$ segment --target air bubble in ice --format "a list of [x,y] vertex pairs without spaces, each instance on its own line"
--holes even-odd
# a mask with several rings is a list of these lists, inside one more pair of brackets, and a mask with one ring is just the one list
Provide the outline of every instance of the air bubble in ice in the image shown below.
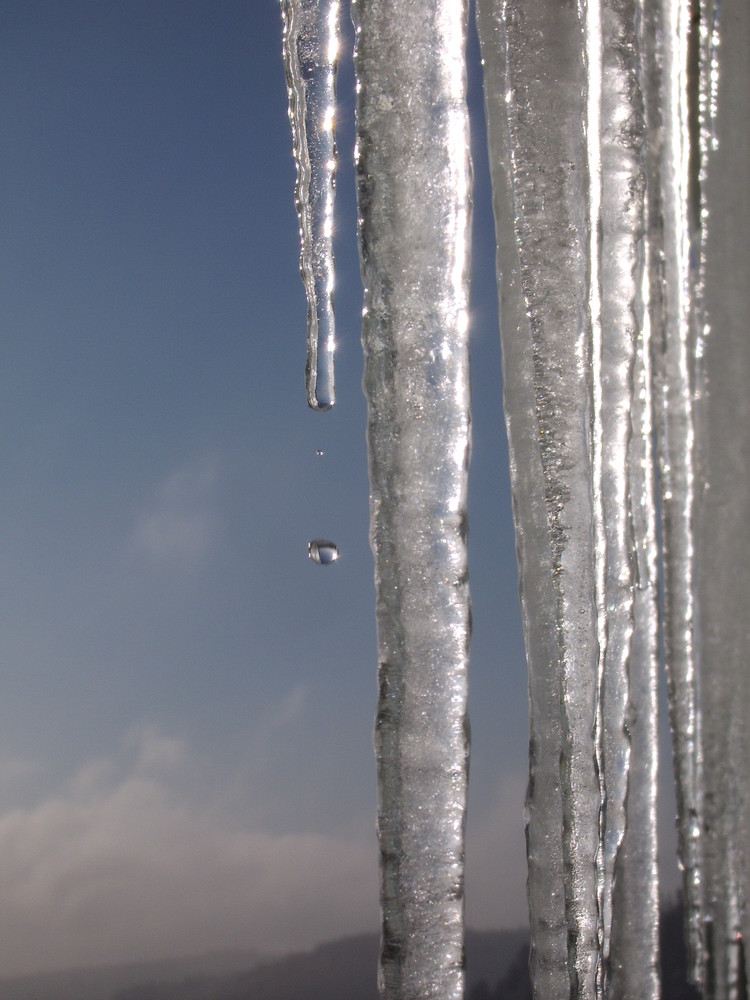
[[339,550],[337,545],[330,541],[318,539],[311,541],[308,545],[308,554],[309,558],[319,565],[328,565],[339,559]]

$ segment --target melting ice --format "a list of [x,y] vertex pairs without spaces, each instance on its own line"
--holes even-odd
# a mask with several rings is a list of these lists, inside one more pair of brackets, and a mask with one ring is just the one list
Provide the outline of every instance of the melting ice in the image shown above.
[[[745,947],[750,936],[749,777],[750,519],[749,282],[736,282],[737,260],[748,260],[750,147],[742,95],[750,92],[750,9],[744,0],[597,0],[576,4],[530,4],[525,0],[475,0],[482,53],[497,241],[505,399],[529,679],[531,730],[527,836],[534,992],[540,998],[659,997],[656,826],[657,674],[661,625],[668,682],[691,972],[710,1000],[747,997]],[[351,0],[356,32],[358,200],[365,301],[363,320],[371,489],[371,535],[376,562],[380,697],[375,729],[383,927],[379,985],[384,998],[459,1000],[463,989],[463,831],[467,781],[466,674],[470,625],[464,526],[470,419],[466,331],[470,184],[465,87],[466,0]],[[301,235],[301,270],[308,298],[308,401],[317,410],[333,405],[332,233],[337,2],[281,0]],[[339,558],[334,543],[316,539],[309,557],[323,566]]]
[[336,161],[335,125],[339,6],[337,0],[281,0],[283,27],[283,48],[289,99],[289,115],[292,128],[294,157],[297,167],[295,197],[300,229],[300,270],[307,297],[307,357],[306,380],[308,403],[312,409],[329,410],[335,403],[334,374],[335,331],[333,302],[334,264],[332,239]]

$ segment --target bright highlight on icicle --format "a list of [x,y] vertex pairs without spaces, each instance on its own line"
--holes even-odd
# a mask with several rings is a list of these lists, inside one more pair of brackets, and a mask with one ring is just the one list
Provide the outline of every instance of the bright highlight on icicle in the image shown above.
[[[750,13],[738,0],[599,0],[564,8],[502,0],[478,0],[495,201],[506,398],[530,684],[532,726],[528,831],[533,974],[536,996],[564,995],[567,976],[572,996],[658,997],[656,838],[655,834],[656,598],[655,477],[660,487],[663,634],[672,730],[691,975],[712,999],[746,996],[750,862],[746,845],[750,834],[748,616],[742,611],[750,591],[750,530],[747,385],[750,381],[747,281],[737,282],[737,263],[750,255],[747,202],[749,151],[741,98],[750,84]],[[734,94],[722,80],[721,64],[731,67]]]
[[335,123],[339,0],[281,0],[283,27],[283,47],[289,98],[289,115],[292,127],[294,156],[297,167],[295,198],[299,221],[301,246],[300,270],[307,297],[307,356],[306,379],[308,403],[315,410],[329,410],[335,403],[334,376],[335,331],[333,299],[334,282],[333,223],[336,160]]
[[[507,0],[478,0],[478,20],[483,59],[496,222],[507,419],[530,683],[531,725],[530,785],[527,805],[533,978],[536,996],[597,997],[617,988],[619,996],[658,996],[655,796],[656,642],[655,536],[648,396],[649,344],[644,306],[644,114],[636,0],[576,5],[535,5]],[[631,764],[643,786],[629,795]],[[617,869],[623,844],[627,863]]]
[[463,0],[415,0],[405,3],[359,0],[351,6],[356,30],[358,200],[364,300],[363,336],[371,491],[371,541],[375,557],[379,664],[379,696],[375,735],[377,765],[382,924],[380,986],[384,1000],[462,1000],[464,984],[464,828],[468,772],[467,681],[470,620],[466,541],[466,512],[470,427],[468,351],[468,293],[471,190],[464,58],[468,3]]
[[678,809],[678,850],[683,873],[684,900],[692,979],[700,982],[703,950],[701,838],[700,829],[701,796],[695,640],[694,541],[695,443],[693,400],[694,331],[691,318],[695,288],[690,271],[690,201],[698,177],[691,178],[696,156],[694,128],[690,117],[688,81],[697,88],[697,80],[689,67],[691,11],[681,0],[664,0],[657,7],[656,33],[646,44],[659,47],[649,58],[663,140],[656,153],[651,149],[649,159],[649,187],[655,201],[648,234],[652,247],[652,323],[654,331],[654,411],[659,471],[664,587],[663,630]]
[[750,652],[750,395],[750,339],[748,335],[750,235],[750,131],[747,124],[747,96],[750,92],[750,6],[742,0],[702,0],[695,49],[696,76],[693,105],[700,146],[697,217],[700,229],[691,233],[691,257],[697,273],[695,412],[697,481],[694,522],[698,676],[699,750],[702,783],[702,925],[705,931],[702,973],[706,1000],[739,1000],[748,996],[750,921]]
[[532,978],[539,997],[594,996],[599,968],[599,820],[601,800],[597,742],[598,642],[597,538],[591,528],[599,521],[592,484],[593,343],[588,285],[589,227],[585,28],[576,5],[510,4],[485,0],[477,5],[483,58],[498,248],[505,396],[530,688],[530,781],[527,801],[529,884],[532,931]]
[[[475,0],[482,51],[497,240],[505,399],[529,682],[531,729],[527,829],[533,984],[536,998],[658,1000],[659,983],[656,809],[659,612],[668,685],[691,975],[709,1000],[746,1000],[750,930],[750,614],[750,339],[747,334],[750,282],[738,275],[737,262],[750,259],[750,142],[744,97],[750,92],[750,9],[745,0],[589,0],[574,5]],[[465,528],[470,419],[467,344],[470,181],[464,64],[467,0],[351,0],[356,30],[358,199],[365,302],[363,321],[371,490],[371,535],[376,564],[380,696],[376,723],[383,928],[379,983],[385,1000],[460,1000],[463,988],[463,843],[468,755],[466,688],[470,624]],[[310,304],[308,386],[310,405],[322,410],[333,404],[332,221],[336,3],[282,0],[298,182],[303,274]],[[315,540],[309,558],[325,566],[339,556],[334,543]]]

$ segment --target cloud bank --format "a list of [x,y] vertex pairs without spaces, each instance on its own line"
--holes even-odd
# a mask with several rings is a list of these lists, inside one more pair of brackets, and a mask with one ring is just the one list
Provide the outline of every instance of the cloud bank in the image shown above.
[[119,758],[103,759],[83,765],[58,791],[30,809],[11,809],[0,816],[0,968],[8,975],[89,964],[167,957],[231,947],[283,950],[305,947],[327,938],[377,926],[377,877],[373,862],[373,842],[302,833],[278,836],[238,824],[211,800],[189,792],[190,753],[184,742],[166,738],[147,728],[129,739]]
[[[343,935],[378,928],[378,881],[374,815],[371,829],[336,834],[299,831],[274,834],[252,818],[265,815],[264,802],[234,775],[208,782],[206,761],[198,759],[184,740],[167,737],[152,726],[133,730],[111,756],[86,762],[57,787],[29,807],[0,809],[0,963],[5,976],[70,967],[185,955],[235,947],[277,952],[301,949]],[[525,775],[516,774],[501,783],[494,802],[475,817],[470,810],[467,843],[467,923],[474,928],[512,927],[524,924],[525,868],[522,810]],[[297,719],[305,700],[306,688],[294,689],[265,722],[271,731]],[[34,765],[15,760],[5,777],[14,775],[20,787],[39,770]]]

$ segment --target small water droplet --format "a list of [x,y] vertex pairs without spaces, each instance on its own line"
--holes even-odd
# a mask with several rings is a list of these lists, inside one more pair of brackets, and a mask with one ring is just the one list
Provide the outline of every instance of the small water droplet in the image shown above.
[[308,545],[308,556],[315,562],[320,565],[327,565],[336,561],[339,557],[339,550],[337,545],[330,541],[319,539],[311,541]]
[[320,449],[316,449],[316,456],[319,457],[323,457],[325,453],[324,454],[324,450]]

